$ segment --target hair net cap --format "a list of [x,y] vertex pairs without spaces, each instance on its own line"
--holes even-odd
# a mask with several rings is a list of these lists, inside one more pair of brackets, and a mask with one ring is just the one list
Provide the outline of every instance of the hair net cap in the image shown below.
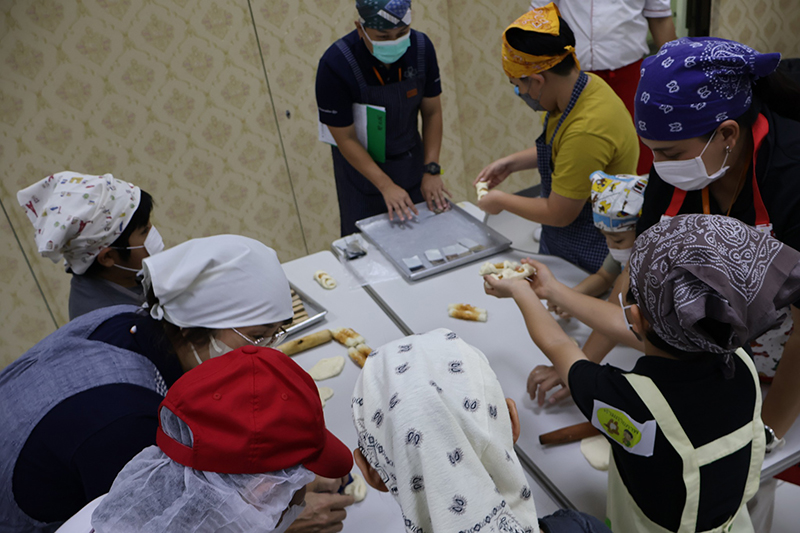
[[642,62],[641,75],[635,99],[635,124],[639,135],[643,138],[660,141],[679,140],[702,136],[711,132],[723,121],[737,118],[750,108],[753,82],[772,73],[778,66],[781,56],[777,53],[762,54],[743,44],[723,39],[707,37],[688,38],[684,37],[664,44],[656,55],[647,58]]
[[594,224],[599,229],[609,232],[621,232],[633,230],[640,216],[644,198],[644,192],[648,182],[648,178],[632,175],[610,175],[600,171],[595,171],[590,177],[592,183],[591,200]]
[[164,319],[178,327],[198,327],[220,329],[280,323],[293,317],[290,287],[275,251],[257,240],[237,235],[219,235],[190,240],[143,260],[143,284],[146,291],[151,287],[159,303],[150,310],[155,319]]
[[63,257],[66,268],[79,275],[85,273],[101,250],[111,245],[125,229],[139,205],[141,193],[139,187],[115,178],[110,174],[92,176],[68,171],[64,171],[50,176],[18,192],[16,197],[35,229],[35,240],[39,253],[55,262]]

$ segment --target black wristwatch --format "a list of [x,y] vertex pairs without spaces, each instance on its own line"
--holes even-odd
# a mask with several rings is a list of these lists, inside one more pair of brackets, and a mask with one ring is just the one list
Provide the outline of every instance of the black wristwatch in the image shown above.
[[431,162],[423,166],[424,172],[433,175],[441,175],[441,168],[439,164],[435,162]]

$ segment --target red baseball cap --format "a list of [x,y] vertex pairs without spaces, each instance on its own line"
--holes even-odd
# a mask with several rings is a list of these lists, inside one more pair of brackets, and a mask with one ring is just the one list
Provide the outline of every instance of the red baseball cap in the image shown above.
[[326,428],[321,402],[316,384],[306,372],[286,355],[274,349],[246,346],[207,361],[186,373],[172,385],[158,410],[167,407],[191,429],[193,440],[192,446],[183,445],[163,432],[160,422],[157,432],[157,444],[165,454],[178,463],[198,470],[232,474],[245,474],[271,472],[301,464],[316,474],[331,478],[343,477],[352,470],[353,459],[349,449]]

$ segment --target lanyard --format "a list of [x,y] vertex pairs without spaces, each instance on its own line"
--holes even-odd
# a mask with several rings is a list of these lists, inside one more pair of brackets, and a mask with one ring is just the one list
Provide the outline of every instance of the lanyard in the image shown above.
[[[755,227],[760,232],[772,233],[772,227],[768,213],[761,196],[756,177],[756,163],[757,153],[769,130],[769,123],[763,114],[759,114],[752,128],[753,139],[752,182],[754,207],[756,212]],[[671,201],[666,211],[662,217],[662,220],[668,219],[677,215],[683,204],[687,193],[688,192],[675,187]],[[709,195],[707,187],[702,190],[703,212],[706,214],[710,214]]]
[[[384,86],[385,84],[383,79],[379,73],[375,66],[372,66],[373,70],[377,77],[381,85]],[[398,67],[398,81],[402,81],[402,72],[401,68]]]

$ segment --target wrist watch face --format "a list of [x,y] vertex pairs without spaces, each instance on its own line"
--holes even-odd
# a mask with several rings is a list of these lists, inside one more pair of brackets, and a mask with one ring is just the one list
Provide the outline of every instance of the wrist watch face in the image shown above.
[[433,162],[426,164],[424,167],[424,171],[432,175],[436,175],[440,174],[441,169],[440,165],[434,162]]

